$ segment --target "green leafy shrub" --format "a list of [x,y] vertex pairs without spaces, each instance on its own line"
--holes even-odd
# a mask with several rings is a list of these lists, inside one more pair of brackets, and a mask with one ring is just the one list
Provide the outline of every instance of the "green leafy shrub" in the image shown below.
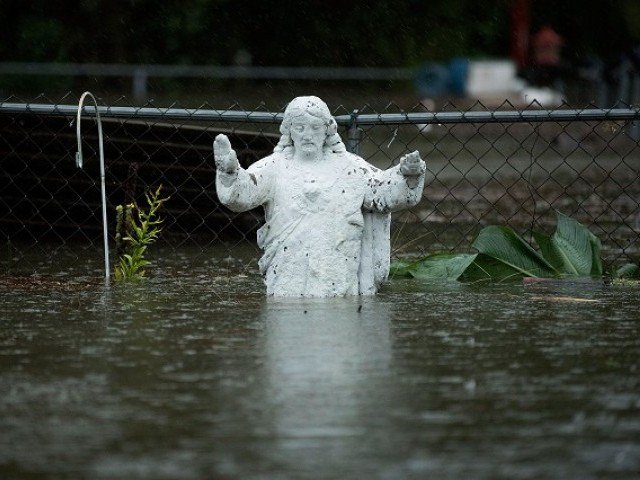
[[533,236],[541,251],[537,251],[509,227],[497,226],[489,226],[482,229],[472,244],[477,251],[471,254],[439,253],[428,255],[413,262],[399,261],[391,263],[391,276],[408,276],[421,279],[444,279],[466,281],[504,281],[517,280],[527,277],[549,278],[560,277],[602,276],[601,243],[584,225],[557,211],[557,229],[551,237],[534,231]]
[[116,254],[120,257],[115,269],[115,277],[118,281],[143,279],[145,272],[145,268],[151,263],[146,257],[148,246],[156,241],[161,231],[160,225],[163,221],[158,215],[158,211],[169,198],[160,198],[162,185],[154,192],[145,194],[147,209],[140,209],[136,204],[120,205],[116,208],[117,215],[116,226]]

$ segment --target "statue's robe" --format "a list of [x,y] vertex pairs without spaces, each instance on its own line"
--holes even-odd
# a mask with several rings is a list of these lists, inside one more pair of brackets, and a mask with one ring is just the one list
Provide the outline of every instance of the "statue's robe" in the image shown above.
[[318,297],[374,294],[388,277],[390,257],[390,212],[417,204],[421,197],[424,181],[424,173],[410,187],[398,166],[385,170],[377,169],[358,156],[348,153],[325,153],[323,160],[318,162],[297,161],[281,153],[275,153],[249,166],[247,170],[240,168],[233,174],[218,172],[216,180],[217,193],[221,202],[233,211],[244,211],[263,205],[266,221],[257,234],[258,246],[265,251],[258,264],[265,280],[268,295]]

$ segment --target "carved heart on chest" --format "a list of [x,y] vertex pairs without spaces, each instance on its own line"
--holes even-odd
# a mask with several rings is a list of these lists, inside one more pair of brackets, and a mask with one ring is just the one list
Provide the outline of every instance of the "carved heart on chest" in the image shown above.
[[315,201],[321,193],[321,188],[319,183],[314,179],[307,179],[303,182],[302,189],[304,194],[306,198],[310,201]]

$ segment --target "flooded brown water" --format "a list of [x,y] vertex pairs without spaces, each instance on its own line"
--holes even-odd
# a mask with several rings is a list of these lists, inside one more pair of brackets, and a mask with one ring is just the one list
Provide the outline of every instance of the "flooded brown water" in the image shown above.
[[4,279],[0,289],[0,478],[183,479],[216,478],[484,478],[535,479],[637,478],[640,468],[640,322],[638,285],[594,282],[501,285],[421,284],[407,280],[392,280],[377,297],[323,300],[276,300],[264,298],[261,280],[252,270],[206,264],[171,270],[167,260],[146,283],[104,287],[98,277]]

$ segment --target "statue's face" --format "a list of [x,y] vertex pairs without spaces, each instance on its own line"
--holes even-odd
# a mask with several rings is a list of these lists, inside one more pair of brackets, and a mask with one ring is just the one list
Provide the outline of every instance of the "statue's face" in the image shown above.
[[326,137],[327,131],[327,127],[322,119],[311,115],[305,112],[301,115],[294,117],[291,127],[291,136],[296,150],[300,149],[304,154],[312,154],[321,153]]

